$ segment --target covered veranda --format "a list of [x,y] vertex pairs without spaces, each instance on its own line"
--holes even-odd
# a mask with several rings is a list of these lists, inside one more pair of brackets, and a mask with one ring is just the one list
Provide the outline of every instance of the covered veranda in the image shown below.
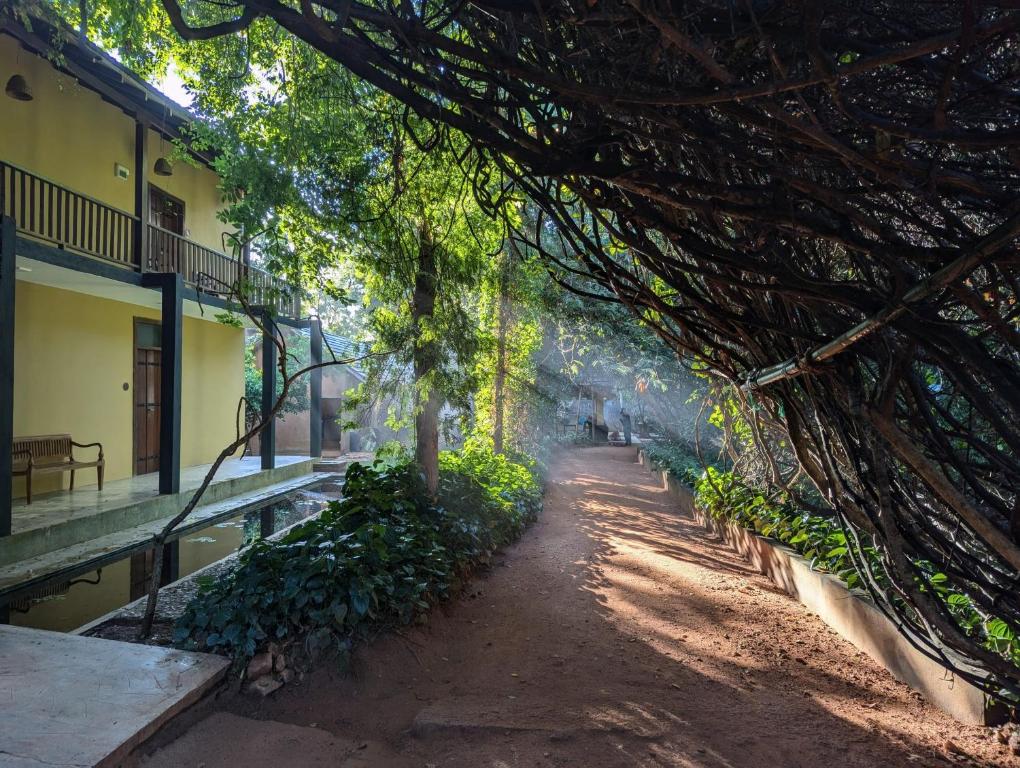
[[[192,332],[199,321],[214,329],[214,314],[237,309],[218,297],[201,294],[179,276],[112,270],[99,261],[79,257],[25,237],[6,216],[0,223],[0,302],[5,320],[0,327],[0,385],[0,566],[7,566],[176,514],[203,480],[216,453],[234,436],[235,395],[211,397],[203,368],[218,350],[202,346],[210,336]],[[130,431],[118,430],[114,439],[96,433],[115,417],[122,423],[134,402],[130,388],[131,340],[111,339],[112,358],[89,358],[77,348],[68,325],[66,335],[47,341],[46,354],[65,363],[54,375],[39,376],[33,359],[40,350],[19,337],[20,365],[15,365],[14,302],[16,285],[26,310],[42,291],[60,291],[60,296],[122,306],[121,314],[143,316],[153,321],[162,358],[161,380],[154,382],[161,393],[162,407],[157,409],[159,460],[150,471],[126,476],[110,471],[110,456],[118,458],[122,466],[131,456]],[[100,491],[95,468],[78,471],[74,491],[67,488],[67,473],[35,490],[30,504],[24,496],[23,478],[12,478],[12,444],[16,434],[41,434],[55,431],[68,432],[80,442],[104,441],[108,463],[105,483]],[[321,454],[321,424],[315,420],[304,428],[307,439],[300,449],[277,455],[273,423],[265,430],[257,454],[231,457],[222,465],[201,503],[210,504],[313,472],[313,459]],[[83,428],[62,423],[36,431],[16,433],[15,386],[37,411],[54,402],[69,411],[61,396],[72,392],[83,404],[75,411],[95,427]],[[285,317],[260,307],[265,333],[302,341],[312,362],[321,358],[321,339],[318,321]],[[255,415],[271,410],[278,377],[274,344],[267,344],[260,374],[265,399],[251,404]],[[230,423],[229,434],[206,434],[199,452],[194,436],[207,433],[211,418]],[[86,386],[97,390],[99,381],[118,410],[80,394]],[[318,404],[322,375],[315,372],[305,377],[309,400]],[[82,316],[77,324],[98,332],[113,324],[106,318]],[[182,449],[182,431],[193,438]],[[42,312],[61,309],[37,304]],[[21,322],[22,332],[32,328],[31,322]],[[243,378],[238,365],[236,383]],[[93,453],[83,450],[88,461]]]
[[[0,384],[0,465],[19,469],[13,478],[6,473],[0,504],[0,537],[44,525],[55,516],[65,520],[94,515],[97,507],[117,506],[156,494],[174,494],[197,486],[219,451],[236,436],[238,401],[244,394],[243,332],[230,324],[254,325],[227,301],[196,291],[176,275],[111,271],[98,261],[62,259],[59,252],[5,227],[2,243],[16,242],[18,249],[0,254],[0,266],[14,279],[2,282],[5,310],[18,305],[17,322],[1,324],[0,367],[14,375]],[[8,451],[27,448],[23,443],[64,436],[76,443],[73,460],[87,462],[70,484],[68,472],[33,475],[31,497],[27,491],[23,452],[10,458]],[[277,466],[275,444],[270,440],[242,459],[240,451],[219,470],[218,478],[250,474]],[[285,318],[258,306],[263,326],[291,344],[296,337],[308,351],[307,321]],[[316,455],[312,425],[305,425],[302,442],[284,452],[306,459]],[[275,392],[276,365],[256,375],[267,381],[266,392]],[[105,455],[105,483],[98,489],[98,471],[89,463]],[[35,460],[44,467],[62,455],[37,455]],[[247,407],[255,415],[273,403],[251,402]],[[301,384],[312,390],[308,377]]]
[[[203,464],[180,469],[180,490],[172,494],[160,494],[158,471],[105,483],[102,492],[96,486],[50,492],[36,498],[29,505],[23,497],[12,501],[12,535],[0,552],[0,565],[38,554],[45,548],[52,549],[110,533],[128,521],[133,525],[157,518],[189,497],[201,484],[212,464]],[[313,458],[309,456],[277,456],[274,468],[264,469],[259,455],[228,459],[220,468],[203,497],[203,502],[210,503],[294,476],[312,471]]]

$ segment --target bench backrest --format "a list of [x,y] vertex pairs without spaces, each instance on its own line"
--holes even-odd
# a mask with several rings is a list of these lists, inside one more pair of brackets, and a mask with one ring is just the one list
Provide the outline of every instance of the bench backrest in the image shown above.
[[[35,460],[52,457],[67,458],[72,457],[72,449],[71,436],[67,434],[57,434],[40,436],[14,437],[12,450],[16,453],[20,451],[29,451]],[[23,457],[15,456],[15,461]]]

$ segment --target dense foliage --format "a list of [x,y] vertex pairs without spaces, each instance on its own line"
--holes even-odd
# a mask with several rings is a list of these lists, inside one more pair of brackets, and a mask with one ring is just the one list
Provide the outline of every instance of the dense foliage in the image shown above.
[[[465,168],[483,208],[497,212],[509,187],[525,192],[543,211],[528,237],[561,281],[590,300],[622,303],[678,352],[700,361],[714,376],[755,395],[740,405],[765,416],[821,499],[856,541],[873,541],[881,555],[880,571],[858,550],[861,579],[877,602],[911,625],[932,657],[958,652],[1020,695],[1020,674],[959,626],[947,605],[920,587],[928,561],[949,572],[974,603],[1020,628],[1020,349],[1016,244],[1020,231],[1018,152],[1020,14],[1009,0],[981,2],[893,0],[651,3],[626,0],[473,0],[275,2],[271,0],[113,0],[97,3],[91,26],[119,42],[125,58],[153,70],[172,52],[196,58],[203,80],[225,83],[245,101],[274,114],[259,150],[284,145],[299,160],[305,145],[289,140],[307,125],[327,127],[326,140],[344,140],[353,103],[375,102],[375,88],[403,104],[423,148],[456,134],[458,167]],[[297,189],[319,210],[329,210],[337,186],[356,196],[341,164],[328,162]],[[354,75],[347,101],[332,96],[341,68]],[[88,3],[52,0],[71,21]],[[306,61],[303,70],[276,65],[295,53]],[[957,672],[981,687],[987,682],[960,666]]]
[[206,581],[179,620],[174,639],[185,647],[215,651],[243,660],[266,644],[304,640],[321,648],[332,645],[341,649],[368,626],[411,623],[447,594],[460,578],[518,536],[541,509],[541,489],[537,478],[528,468],[474,446],[461,453],[443,453],[439,502],[430,503],[420,474],[411,462],[355,464],[348,469],[341,500],[330,505],[319,517],[299,524],[279,539],[260,540],[242,553],[235,569],[221,581]]
[[667,470],[682,483],[691,488],[695,488],[704,471],[704,465],[698,457],[696,450],[687,444],[675,441],[662,440],[646,444],[643,448],[646,455],[654,465]]
[[[261,406],[262,391],[261,346],[261,334],[251,334],[246,338],[244,356],[245,399],[249,410],[258,411]],[[290,388],[280,413],[280,418],[285,419],[287,414],[306,413],[310,408],[310,394],[305,381]],[[310,353],[307,341],[303,343],[295,339],[288,343],[289,366],[300,369],[309,365]],[[275,397],[282,395],[283,383],[281,376],[275,376]]]

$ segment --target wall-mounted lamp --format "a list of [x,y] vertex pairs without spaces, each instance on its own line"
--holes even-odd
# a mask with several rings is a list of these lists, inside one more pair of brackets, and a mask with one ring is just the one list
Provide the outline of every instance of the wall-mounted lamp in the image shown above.
[[8,79],[5,88],[5,92],[8,97],[21,101],[30,101],[34,98],[30,88],[24,76],[20,74],[15,74]]
[[161,176],[172,176],[173,170],[169,161],[164,157],[159,157],[154,164],[154,174]]

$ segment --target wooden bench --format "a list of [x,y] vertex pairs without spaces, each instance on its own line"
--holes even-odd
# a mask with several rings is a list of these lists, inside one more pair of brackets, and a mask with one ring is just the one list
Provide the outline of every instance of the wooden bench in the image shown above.
[[[74,490],[75,470],[95,467],[97,471],[99,491],[103,488],[104,458],[103,449],[100,443],[81,444],[73,441],[69,434],[58,434],[39,436],[16,437],[13,442],[13,462],[12,475],[26,477],[26,496],[28,505],[32,500],[32,478],[36,475],[67,472],[71,473],[69,490]],[[75,448],[99,448],[96,461],[76,461],[72,453]]]

